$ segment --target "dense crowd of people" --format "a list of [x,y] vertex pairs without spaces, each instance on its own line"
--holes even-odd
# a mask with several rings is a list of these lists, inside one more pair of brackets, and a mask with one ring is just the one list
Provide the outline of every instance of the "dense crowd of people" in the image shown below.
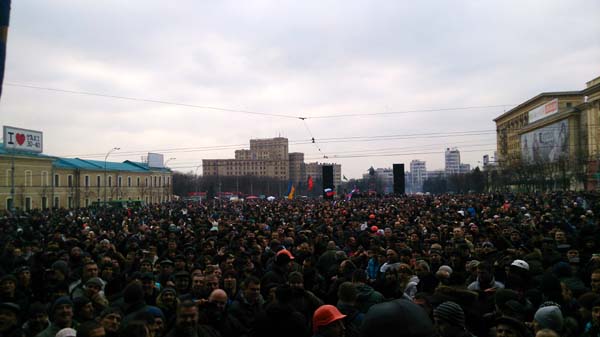
[[600,336],[600,231],[598,227],[600,200],[598,193],[558,192],[542,194],[490,194],[353,198],[349,200],[313,200],[181,201],[129,209],[89,209],[16,212],[0,216],[1,245],[0,270],[0,337],[109,337],[296,336],[300,337],[415,336],[532,336]]

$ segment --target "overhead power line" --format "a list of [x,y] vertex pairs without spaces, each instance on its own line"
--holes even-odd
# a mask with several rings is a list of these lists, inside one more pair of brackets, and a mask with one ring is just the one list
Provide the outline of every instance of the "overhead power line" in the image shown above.
[[124,100],[169,105],[190,108],[204,109],[228,112],[240,113],[268,117],[276,117],[280,118],[305,120],[314,119],[347,118],[354,117],[368,117],[385,116],[403,114],[430,112],[455,111],[465,110],[495,108],[503,108],[516,106],[516,104],[480,105],[461,107],[451,107],[433,108],[417,109],[394,111],[386,112],[348,113],[321,115],[309,115],[301,116],[237,109],[222,107],[184,103],[159,99],[134,97],[122,95],[117,95],[77,90],[73,90],[10,82],[6,82],[5,85],[10,86],[52,92],[69,94],[91,96],[112,99]]

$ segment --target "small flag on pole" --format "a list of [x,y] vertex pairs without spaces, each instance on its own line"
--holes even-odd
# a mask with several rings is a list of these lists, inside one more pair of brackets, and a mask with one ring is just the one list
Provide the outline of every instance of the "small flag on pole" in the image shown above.
[[288,194],[287,198],[290,200],[293,199],[295,191],[295,187],[293,185],[292,181],[289,182],[288,190]]

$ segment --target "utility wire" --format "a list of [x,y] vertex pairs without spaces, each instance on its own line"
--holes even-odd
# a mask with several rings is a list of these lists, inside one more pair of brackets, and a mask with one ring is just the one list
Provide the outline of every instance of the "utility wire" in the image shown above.
[[439,108],[416,109],[399,111],[366,113],[342,114],[318,115],[312,116],[308,115],[304,116],[298,116],[245,110],[211,106],[190,104],[156,99],[140,98],[121,95],[116,95],[84,91],[64,89],[10,82],[5,82],[6,86],[25,88],[53,92],[90,96],[114,99],[134,101],[177,106],[191,108],[207,109],[220,111],[241,113],[261,116],[303,120],[312,119],[322,119],[339,118],[379,116],[429,112],[455,111],[476,109],[501,108],[516,106],[516,104],[482,105],[478,106]]
[[140,98],[108,94],[71,90],[62,89],[22,84],[8,82],[4,84],[8,86],[18,87],[55,92],[90,96],[115,99],[133,101],[152,103],[184,107],[191,108],[195,108],[240,113],[263,116],[284,118],[293,119],[298,119],[299,117],[295,116],[280,114],[253,111],[218,107],[210,106],[189,104],[155,99]]

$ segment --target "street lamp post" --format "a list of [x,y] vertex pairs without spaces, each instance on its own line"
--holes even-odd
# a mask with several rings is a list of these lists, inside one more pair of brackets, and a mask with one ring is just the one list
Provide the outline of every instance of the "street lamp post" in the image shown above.
[[120,150],[120,148],[118,147],[114,147],[106,154],[104,164],[104,205],[106,208],[107,194],[107,160],[109,156],[112,152]]
[[[168,187],[165,183],[165,180],[163,180],[163,190],[165,190],[169,201],[171,200],[171,190],[169,185]],[[167,165],[169,161],[175,160],[176,158],[174,157],[170,157],[172,158],[167,159],[164,164],[164,167],[168,169]]]

